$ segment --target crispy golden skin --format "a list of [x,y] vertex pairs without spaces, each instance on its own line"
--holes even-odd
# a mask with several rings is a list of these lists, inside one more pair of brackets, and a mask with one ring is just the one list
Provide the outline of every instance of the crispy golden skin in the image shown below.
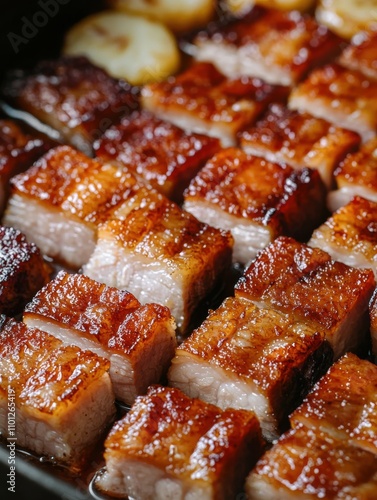
[[326,190],[317,172],[309,169],[304,169],[297,171],[288,165],[269,162],[261,158],[245,154],[241,149],[228,148],[215,155],[196,176],[190,184],[184,195],[185,201],[192,203],[198,200],[238,218],[241,225],[243,219],[254,222],[269,229],[271,233],[271,240],[283,234],[288,234],[301,240],[305,240],[311,232],[324,218],[326,213],[325,204]]
[[355,267],[370,267],[377,274],[375,259],[377,252],[377,203],[356,195],[348,204],[340,208],[319,227],[315,230],[309,243],[312,246],[319,247],[328,252],[333,256],[334,260],[339,260]]
[[[311,248],[290,238],[280,237],[263,250],[251,264],[235,286],[235,296],[248,298],[258,304],[292,314],[298,319],[309,322],[324,330],[337,358],[347,350],[357,350],[362,348],[362,344],[369,340],[369,330],[368,303],[376,286],[372,269],[359,270],[332,260],[329,254],[317,248]],[[358,335],[353,334],[356,322]],[[347,341],[346,329],[351,336]]]
[[266,452],[248,478],[246,482],[246,492],[249,498],[260,500],[271,500],[282,499],[287,500],[320,498],[333,499],[347,498],[369,500],[374,500],[377,486],[377,456],[364,450],[353,446],[346,441],[335,439],[321,433],[319,429],[311,430],[304,428],[297,428],[284,435],[272,449]]
[[28,243],[25,236],[19,231],[10,227],[0,227],[0,314],[15,315],[21,313],[26,303],[49,281],[52,270],[49,265],[45,262],[38,247],[32,243]]
[[[221,52],[222,46],[229,46],[242,51],[234,54],[233,59],[249,57],[263,66],[263,74],[250,74],[263,78],[264,73],[268,74],[269,70],[274,69],[278,75],[279,70],[285,77],[285,84],[294,85],[313,67],[320,64],[340,52],[340,38],[323,26],[319,25],[312,16],[294,11],[285,11],[263,8],[259,6],[253,8],[246,16],[231,22],[217,30],[205,31],[201,32],[196,39],[196,43],[199,47],[209,41],[214,42],[218,48],[214,53],[214,63],[221,62]],[[227,73],[226,63],[223,67]],[[241,73],[244,68],[241,63]],[[276,84],[280,80],[276,77]],[[219,71],[223,68],[219,65]]]
[[357,149],[360,143],[360,138],[358,134],[350,130],[335,126],[326,120],[314,117],[308,113],[291,110],[280,104],[273,104],[265,115],[252,126],[245,128],[240,135],[240,144],[246,152],[262,156],[271,161],[283,161],[296,168],[308,167],[319,170],[322,179],[329,189],[334,183],[333,175],[334,170],[348,153]]
[[215,68],[211,63],[193,63],[185,72],[163,82],[146,85],[142,90],[142,103],[143,107],[166,119],[170,119],[175,123],[179,115],[179,122],[196,120],[196,129],[201,128],[201,132],[206,133],[210,132],[211,127],[221,127],[227,130],[233,141],[237,132],[245,125],[255,119],[258,115],[270,102],[286,100],[289,90],[285,87],[266,84],[260,79],[248,77],[233,79],[228,79]]
[[14,74],[10,73],[1,88],[1,93],[12,106],[27,112],[59,132],[62,140],[67,141],[88,152],[91,143],[96,139],[113,123],[121,116],[137,108],[138,104],[138,89],[121,80],[113,79],[103,70],[93,65],[85,57],[62,57],[58,59],[39,62],[30,72],[17,70]]
[[298,427],[302,425],[314,430],[319,429],[335,439],[340,439],[346,441],[354,446],[365,450],[377,455],[377,416],[375,410],[377,402],[377,366],[369,361],[361,359],[355,355],[348,353],[335,363],[309,394],[302,405],[290,416],[291,427]]
[[[179,357],[188,359],[197,358],[198,362],[207,363],[215,369],[220,368],[229,381],[243,381],[252,393],[259,392],[268,400],[267,409],[276,425],[275,434],[286,427],[288,414],[299,404],[306,393],[314,383],[328,368],[332,361],[332,352],[322,333],[296,320],[289,315],[285,315],[271,309],[259,309],[251,301],[237,298],[227,298],[217,310],[211,311],[207,318],[176,351],[176,359],[172,363],[177,362]],[[202,388],[203,394],[200,393],[200,377],[198,377],[199,396],[203,399],[208,391],[206,380]],[[254,411],[259,415],[258,408],[249,407]],[[234,400],[230,406],[236,405]]]
[[11,183],[13,192],[34,200],[45,206],[59,210],[74,219],[84,221],[91,226],[95,226],[106,219],[129,195],[136,183],[135,179],[127,170],[122,171],[114,165],[90,158],[69,146],[58,146],[50,151],[41,158],[27,171],[12,178]]
[[351,42],[343,51],[339,59],[340,64],[353,70],[358,70],[370,78],[377,79],[377,29],[371,29],[361,32],[354,36]]
[[189,488],[195,485],[213,488],[213,498],[233,498],[242,488],[245,475],[261,454],[263,447],[258,420],[252,412],[230,409],[223,411],[198,399],[190,399],[178,389],[152,386],[146,396],[139,397],[129,413],[114,425],[105,442],[105,461],[123,459],[136,460],[156,467],[162,470],[166,476],[180,480]]
[[369,79],[358,71],[347,69],[334,63],[312,71],[306,80],[299,84],[292,92],[289,99],[289,107],[309,112],[315,116],[323,118],[338,125],[355,131],[361,135],[364,142],[376,136],[377,128],[377,81]]
[[349,154],[335,171],[335,179],[338,188],[351,187],[355,188],[360,187],[377,195],[377,138],[369,141],[361,146],[359,150],[351,154]]
[[159,119],[150,113],[136,111],[131,116],[123,117],[120,123],[111,127],[103,135],[93,146],[97,156],[108,161],[116,160],[122,165],[126,166],[136,175],[149,183],[155,188],[174,201],[181,202],[183,191],[191,180],[203,165],[205,161],[215,154],[220,147],[218,139],[195,133],[190,134],[170,123]]

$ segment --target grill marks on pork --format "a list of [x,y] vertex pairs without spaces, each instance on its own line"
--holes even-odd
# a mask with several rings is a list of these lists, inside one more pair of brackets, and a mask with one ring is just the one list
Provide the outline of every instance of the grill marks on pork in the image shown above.
[[183,191],[191,180],[203,165],[205,161],[215,154],[220,147],[219,140],[203,134],[187,133],[180,128],[166,121],[160,120],[150,113],[136,111],[129,117],[123,117],[120,123],[109,128],[94,145],[96,155],[107,161],[117,161],[172,200],[178,202],[182,201]]
[[39,290],[49,281],[52,270],[49,265],[45,262],[38,247],[32,243],[28,243],[25,236],[19,231],[13,228],[7,227],[0,227],[0,313],[12,316],[21,313],[26,303],[31,300],[35,293]]
[[169,384],[179,388],[192,397],[197,397],[223,408],[241,408],[254,411],[260,421],[265,438],[270,441],[278,437],[287,425],[287,416],[300,402],[310,387],[330,366],[332,359],[332,352],[321,333],[288,315],[269,309],[258,309],[249,299],[227,298],[217,310],[210,313],[208,317],[177,350],[169,372]]
[[326,190],[317,172],[306,168],[298,171],[287,165],[273,163],[258,157],[250,156],[238,149],[229,148],[215,155],[195,177],[184,194],[184,208],[196,217],[210,225],[231,231],[235,241],[233,259],[245,264],[255,257],[256,253],[277,237],[284,234],[303,240],[309,237],[314,228],[325,219]]
[[17,445],[30,450],[39,455],[44,456],[75,468],[80,467],[87,458],[92,448],[101,437],[115,415],[114,397],[108,372],[110,362],[88,351],[84,351],[72,346],[63,347],[62,342],[35,328],[29,328],[24,324],[3,318],[0,333],[0,387],[2,411],[0,413],[0,424],[2,436],[7,437],[7,392],[11,386],[16,398],[16,423]]
[[263,157],[272,162],[284,162],[296,169],[307,167],[318,170],[324,183],[329,190],[333,186],[334,180],[333,174],[335,169],[348,153],[357,149],[361,140],[357,133],[334,125],[326,120],[315,117],[307,113],[289,109],[282,105],[273,104],[261,119],[257,121],[255,125],[246,128],[240,135],[240,144],[246,153]]
[[240,410],[229,410],[223,411],[198,399],[190,399],[177,389],[158,387],[151,387],[146,396],[138,397],[130,412],[114,425],[105,442],[106,471],[96,484],[100,490],[118,497],[129,496],[136,499],[151,499],[162,500],[168,498],[195,499],[227,499],[234,498],[241,492],[245,476],[262,452],[263,446],[259,424],[254,413]]
[[292,314],[299,320],[307,322],[315,328],[325,332],[327,340],[331,344],[336,359],[348,351],[361,352],[366,349],[369,342],[369,324],[368,305],[375,287],[375,281],[372,269],[356,269],[331,259],[329,254],[317,248],[313,248],[287,237],[280,237],[258,254],[235,286],[235,297],[243,297],[253,301],[257,305]]
[[223,146],[234,146],[236,142],[236,135],[245,125],[255,120],[260,113],[273,101],[286,101],[289,90],[283,86],[268,84],[257,78],[247,77],[228,79],[210,63],[198,62],[193,64],[184,72],[163,82],[146,85],[142,90],[141,95],[142,106],[159,117],[171,122],[189,132],[196,132],[219,138]]
[[313,70],[305,80],[292,90],[289,100],[289,107],[310,113],[314,116],[325,119],[340,127],[344,127],[359,133],[364,143],[377,135],[377,81],[368,78],[358,71],[347,69],[338,64],[334,63]]
[[377,137],[362,145],[358,151],[348,154],[338,167],[335,172],[336,189],[328,194],[328,205],[330,210],[334,211],[350,202],[355,195],[363,197],[372,201],[377,202]]
[[330,254],[333,259],[358,268],[371,268],[377,278],[377,264],[376,260],[377,248],[377,203],[357,196],[346,205],[340,208],[319,227],[314,231],[312,236],[308,243],[310,246],[320,248]]
[[131,405],[137,394],[144,394],[150,384],[159,382],[166,373],[176,347],[175,324],[169,310],[165,307],[155,304],[142,305],[131,293],[108,287],[82,275],[71,275],[62,271],[43,288],[25,308],[23,319],[28,326],[37,327],[60,339],[66,345],[74,344],[83,349],[88,349],[110,360],[110,374],[116,398]]
[[123,208],[123,219],[112,219],[101,225],[98,231],[98,241],[94,251],[83,270],[85,274],[96,280],[118,288],[130,290],[142,303],[157,302],[169,307],[181,333],[185,333],[189,326],[193,313],[200,301],[213,291],[226,277],[231,265],[233,240],[230,233],[213,228],[201,222],[158,193],[140,189],[138,196],[130,198]]
[[97,228],[99,224],[111,216],[115,217],[125,199],[129,197],[132,190],[138,190],[135,178],[129,173],[120,169],[113,165],[94,160],[68,146],[58,146],[39,159],[31,168],[11,179],[12,191],[3,221],[7,225],[16,227],[25,233],[29,240],[35,242],[40,248],[42,252],[74,269],[78,269],[88,260],[95,246]]
[[123,81],[112,78],[102,69],[92,64],[85,57],[62,57],[55,60],[41,61],[30,71],[18,70],[8,75],[0,90],[5,99],[15,108],[30,114],[42,123],[48,125],[57,131],[62,141],[66,141],[90,155],[92,142],[96,139],[112,124],[122,115],[127,114],[138,107],[138,89]]
[[210,32],[202,31],[196,38],[195,43],[196,47],[195,58],[201,61],[209,61],[216,65],[219,70],[230,77],[245,75],[261,78],[268,83],[291,86],[298,82],[311,68],[329,59],[340,51],[340,39],[324,26],[319,26],[313,17],[296,11],[284,12],[280,10],[268,9],[257,7],[241,19],[236,20],[219,29]]

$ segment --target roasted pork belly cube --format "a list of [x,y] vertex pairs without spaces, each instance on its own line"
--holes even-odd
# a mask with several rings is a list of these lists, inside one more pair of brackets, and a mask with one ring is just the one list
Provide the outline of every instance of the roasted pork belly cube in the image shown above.
[[236,499],[241,494],[246,476],[263,452],[263,442],[258,421],[252,412],[230,409],[225,411],[197,399],[190,399],[177,389],[152,386],[146,396],[139,396],[128,414],[114,425],[105,442],[105,454],[106,466],[104,474],[96,480],[97,489],[116,497],[150,500],[180,499],[185,500],[227,500]]
[[319,227],[314,231],[312,236],[308,243],[310,246],[320,248],[330,254],[333,259],[358,268],[371,268],[377,280],[377,203],[357,196],[345,206],[340,208]]
[[49,281],[52,270],[49,264],[44,260],[38,247],[32,243],[28,243],[24,234],[14,228],[6,227],[0,227],[0,313],[12,316],[21,313],[26,303],[30,301],[37,292]]
[[200,32],[195,40],[195,58],[200,61],[206,61],[214,63],[220,71],[230,77],[245,75],[260,78],[269,83],[291,86],[295,84],[313,67],[328,60],[339,53],[340,39],[328,29],[323,26],[318,25],[314,18],[309,15],[293,11],[284,12],[279,10],[256,7],[240,19],[236,19],[222,27]]
[[[88,154],[92,151],[91,145],[101,134],[121,116],[137,108],[139,90],[122,80],[118,80],[111,77],[102,69],[92,64],[85,57],[70,57],[66,56],[53,60],[40,61],[31,71],[17,70],[9,73],[1,87],[0,92],[7,104],[6,111],[27,121],[39,130],[49,130],[50,135],[61,142],[67,142]],[[46,129],[46,125],[51,128]]]
[[246,153],[263,157],[272,162],[284,162],[296,169],[307,167],[318,170],[324,183],[328,189],[333,187],[334,179],[333,174],[335,169],[348,153],[357,149],[360,143],[360,136],[353,131],[338,127],[323,119],[314,117],[307,113],[289,109],[282,105],[273,104],[265,115],[253,125],[245,128],[240,135],[240,144]]
[[68,146],[58,146],[39,159],[31,168],[11,179],[12,191],[3,220],[4,225],[13,226],[24,232],[29,241],[36,243],[43,253],[73,269],[79,269],[89,258],[95,246],[98,225],[109,217],[116,217],[124,201],[131,196],[133,189],[137,189],[136,180],[130,173],[113,165],[92,159]]
[[248,476],[245,487],[246,497],[250,500],[312,500],[322,498],[328,500],[349,499],[372,500],[376,497],[377,483],[377,456],[367,451],[353,446],[346,441],[336,439],[322,433],[318,430],[310,430],[302,427],[286,433],[260,460],[255,468]]
[[168,122],[157,118],[149,112],[140,112],[136,111],[129,117],[123,117],[120,123],[109,128],[97,142],[93,145],[97,156],[108,161],[116,161],[125,166],[138,177],[147,182],[163,194],[177,203],[181,203],[183,199],[183,191],[188,185],[191,180],[209,158],[213,156],[220,148],[219,140],[203,134],[187,133],[180,128]]
[[313,430],[317,429],[335,439],[342,440],[372,453],[377,456],[377,415],[375,410],[377,403],[377,366],[369,361],[361,359],[354,354],[348,353],[337,361],[321,379],[307,397],[301,406],[296,409],[290,417],[291,426],[295,428],[304,426]]
[[327,203],[328,207],[331,211],[335,211],[348,203],[357,195],[363,197],[372,201],[377,202],[377,138],[369,141],[363,145],[357,152],[348,154],[335,171],[334,175],[336,183],[336,189],[329,192]]
[[273,163],[259,157],[248,155],[239,149],[228,148],[215,155],[194,178],[184,194],[184,209],[191,213],[200,220],[215,227],[231,231],[235,242],[233,256],[233,261],[246,264],[255,257],[258,251],[264,248],[279,235],[289,235],[303,241],[309,238],[315,228],[326,219],[326,190],[317,171],[306,168],[297,170],[285,164]]
[[346,47],[340,55],[339,62],[341,65],[353,70],[358,70],[370,78],[377,79],[377,29],[372,27],[369,30],[363,31],[356,34],[351,40],[351,44]]
[[[109,362],[95,354],[72,346],[63,346],[61,341],[36,328],[29,328],[23,323],[8,319],[4,315],[1,319],[0,342],[0,432],[8,443],[13,442],[18,446],[31,451],[36,455],[47,458],[76,470],[85,465],[93,449],[112,423],[115,416],[114,394],[108,372]],[[7,419],[10,401],[15,404],[15,430],[9,427]]]
[[141,303],[156,302],[170,308],[180,333],[186,333],[198,304],[217,288],[221,287],[231,268],[233,240],[229,232],[216,229],[201,222],[158,193],[145,190],[139,190],[138,196],[129,200],[127,215],[122,219],[112,219],[100,225],[96,247],[88,262],[83,268],[83,273],[100,282],[122,289],[126,289],[135,295]]
[[259,253],[235,285],[235,296],[247,298],[260,307],[265,307],[292,314],[299,320],[310,323],[315,328],[324,332],[334,351],[335,360],[350,350],[359,353],[370,346],[368,305],[376,285],[372,269],[357,269],[337,261],[333,261],[328,253],[318,248],[313,248],[286,237],[280,237]]
[[315,70],[301,83],[292,91],[288,103],[290,108],[307,112],[316,117],[323,118],[337,125],[357,132],[365,142],[376,136],[377,130],[377,81],[368,78],[358,71],[348,69],[334,63]]
[[374,360],[375,362],[377,359],[377,292],[376,292],[373,297],[370,303],[369,311],[370,315],[370,328],[372,344],[372,349],[371,349]]
[[258,116],[272,101],[286,101],[290,88],[279,85],[271,85],[257,78],[247,77],[228,79],[210,63],[198,62],[192,64],[187,70],[175,77],[170,78],[163,82],[155,83],[144,86],[141,92],[141,103],[143,107],[161,118],[171,122],[189,132],[196,132],[219,138],[223,146],[236,146],[238,132],[246,125],[255,120]]
[[264,437],[269,441],[275,439],[287,426],[287,417],[292,410],[299,405],[309,389],[331,364],[333,353],[323,334],[286,314],[269,309],[259,309],[249,300],[230,297],[216,310],[211,312],[207,318],[177,350],[168,375],[170,385],[178,388],[191,397],[197,397],[224,409],[230,407],[254,411],[260,422]]
[[8,184],[11,177],[25,170],[32,165],[34,161],[48,150],[52,146],[52,142],[34,134],[24,131],[16,122],[6,119],[0,119],[0,215],[5,206],[8,195]]
[[87,349],[110,360],[110,374],[116,398],[125,403],[131,405],[138,394],[145,394],[149,385],[160,382],[165,375],[175,352],[176,343],[175,330],[175,323],[168,308],[153,303],[142,306],[138,300],[129,292],[120,290],[98,283],[86,276],[69,274],[62,271],[41,290],[25,308],[23,320],[28,326],[39,328],[58,338],[66,345],[75,345],[83,349]]

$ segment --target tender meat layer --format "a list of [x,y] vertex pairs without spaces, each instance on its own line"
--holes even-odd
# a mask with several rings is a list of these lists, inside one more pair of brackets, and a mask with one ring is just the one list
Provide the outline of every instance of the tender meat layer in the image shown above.
[[286,237],[280,237],[259,253],[257,257],[249,266],[234,288],[236,297],[244,297],[263,307],[271,307],[279,311],[292,314],[299,320],[309,322],[316,328],[324,332],[334,351],[335,359],[349,351],[360,352],[367,348],[370,340],[368,305],[375,287],[375,278],[371,269],[359,270],[333,260],[329,254],[317,248],[312,248],[307,245]]
[[355,194],[373,201],[377,203],[377,137],[362,145],[358,151],[348,154],[335,171],[335,179],[337,189],[329,193],[328,200],[328,205],[331,211],[334,211],[350,202]]
[[144,108],[154,113],[159,117],[169,121],[189,132],[197,132],[220,138],[223,146],[231,146],[236,144],[236,134],[247,124],[251,122],[273,101],[285,101],[288,95],[289,89],[280,85],[270,85],[257,78],[247,77],[228,79],[210,63],[198,62],[193,64],[184,72],[163,82],[146,85],[142,90],[142,104]]
[[186,332],[198,303],[221,285],[230,270],[233,240],[229,232],[218,230],[201,222],[158,193],[140,189],[138,196],[132,197],[123,212],[123,220],[113,219],[99,226],[98,242],[92,255],[83,269],[84,273],[96,280],[118,288],[130,290],[142,303],[155,302],[167,306],[171,311],[181,332]]
[[374,500],[377,486],[377,456],[359,448],[354,447],[346,441],[336,439],[322,433],[318,429],[314,430],[301,427],[293,430],[283,436],[273,448],[265,453],[247,479],[245,490],[248,498],[258,500],[309,500],[324,498],[328,500],[353,499]]
[[261,119],[257,121],[255,125],[246,128],[240,135],[240,144],[246,153],[263,157],[270,161],[285,162],[298,170],[307,167],[318,170],[324,183],[328,189],[332,187],[334,182],[333,174],[335,169],[348,153],[357,149],[360,143],[360,136],[352,131],[336,126],[321,118],[317,118],[307,113],[289,109],[279,104],[273,104]]
[[100,136],[106,129],[123,115],[135,110],[138,106],[138,96],[139,90],[122,80],[118,80],[111,77],[102,69],[92,64],[85,57],[62,57],[54,60],[41,61],[30,71],[18,70],[10,73],[0,88],[0,92],[9,103],[16,108],[28,113],[36,118],[42,123],[49,125],[58,132],[62,141],[67,141],[90,155],[92,142]]
[[[0,337],[0,382],[1,404],[7,406],[7,396],[11,391],[15,404],[17,445],[30,450],[37,454],[66,464],[75,468],[83,465],[93,447],[101,437],[115,415],[114,396],[108,372],[109,365],[108,361],[88,351],[84,351],[72,346],[63,346],[62,342],[36,328],[28,328],[25,324],[2,318]],[[8,437],[7,412],[2,409],[0,421],[0,431],[4,437]]]
[[29,240],[34,242],[40,247],[42,252],[76,270],[87,261],[95,245],[98,224],[109,218],[119,215],[123,203],[139,189],[136,180],[130,173],[111,164],[92,159],[68,146],[60,146],[51,150],[25,172],[11,179],[12,192],[3,221],[5,225],[14,226],[24,232]]
[[132,404],[137,394],[144,394],[150,384],[159,382],[168,369],[176,347],[175,324],[169,310],[165,307],[155,304],[142,305],[131,293],[108,287],[82,275],[72,275],[61,271],[56,278],[48,283],[25,308],[23,319],[27,325],[37,327],[62,340],[64,344],[72,344],[84,349],[88,349],[111,360],[110,375],[112,380],[116,397],[128,404]]
[[358,268],[371,268],[377,279],[377,203],[358,196],[355,196],[348,204],[340,208],[322,225],[314,231],[311,238],[308,243],[310,246],[320,248],[330,254],[333,259]]
[[138,398],[128,414],[114,425],[105,442],[106,471],[95,484],[104,492],[118,496],[128,496],[139,499],[155,499],[162,500],[167,498],[184,499],[231,499],[241,492],[245,476],[261,454],[263,444],[257,419],[253,413],[240,410],[222,410],[197,399],[190,399],[177,389],[154,386],[150,388],[147,395]]
[[255,7],[249,13],[240,19],[235,20],[218,29],[200,32],[195,41],[196,49],[195,56],[198,60],[212,62],[221,71],[229,77],[248,75],[260,78],[269,83],[275,84],[294,85],[313,67],[329,59],[340,51],[340,39],[324,26],[319,26],[312,16],[293,11],[285,11]]
[[346,68],[334,63],[322,67],[313,71],[306,80],[292,90],[289,100],[289,107],[310,113],[314,116],[326,119],[338,126],[350,129],[358,133],[364,142],[376,136],[377,130],[377,81],[369,79],[360,72]]
[[97,142],[93,145],[97,156],[107,161],[112,161],[116,160],[169,198],[177,202],[182,202],[183,191],[207,159],[214,155],[220,147],[219,140],[203,134],[187,133],[180,128],[168,122],[157,118],[149,112],[140,112],[136,111],[131,116],[123,117],[120,123],[109,128]]
[[286,417],[299,404],[309,388],[330,366],[332,359],[332,352],[320,333],[304,323],[297,322],[288,315],[282,314],[270,309],[259,309],[249,300],[233,298],[227,298],[217,310],[211,312],[208,317],[177,350],[169,372],[169,384],[179,388],[192,397],[197,397],[225,409],[229,407],[253,410],[259,418],[264,435],[269,442],[276,438],[287,424]]
[[317,172],[309,169],[295,170],[288,165],[273,163],[258,157],[247,155],[240,149],[228,148],[215,155],[195,177],[184,194],[184,208],[203,221],[216,227],[230,230],[235,240],[234,260],[240,260],[244,265],[255,257],[257,251],[282,234],[290,235],[301,240],[306,240],[314,229],[325,219],[326,190]]

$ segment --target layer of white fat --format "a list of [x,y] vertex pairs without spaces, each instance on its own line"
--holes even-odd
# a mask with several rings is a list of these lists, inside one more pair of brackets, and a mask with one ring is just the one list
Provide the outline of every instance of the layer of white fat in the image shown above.
[[327,196],[327,206],[330,211],[334,212],[341,207],[346,205],[356,196],[360,196],[373,202],[377,202],[377,192],[359,185],[348,185],[340,188],[336,190],[330,191]]
[[246,44],[240,47],[225,43],[220,44],[210,40],[197,43],[195,53],[195,58],[199,61],[208,61],[215,65],[219,71],[229,78],[236,78],[244,75],[259,78],[270,84],[275,84],[289,86],[295,83],[290,72],[283,67],[266,63],[266,61],[261,55],[256,45],[250,44]]
[[195,216],[199,220],[219,229],[229,230],[234,238],[233,257],[233,262],[237,262],[246,265],[256,256],[258,252],[267,246],[272,240],[271,234],[269,229],[252,221],[247,221],[246,219],[233,216],[214,206],[206,202],[202,202],[186,200],[184,203],[183,208]]
[[[237,141],[236,136],[237,130],[234,129],[231,121],[220,120],[220,116],[211,120],[202,120],[194,116],[187,111],[183,109],[179,112],[163,110],[155,107],[152,100],[150,105],[148,104],[149,100],[145,99],[145,108],[157,115],[160,119],[168,121],[190,133],[200,133],[208,136],[217,138],[220,140],[222,147],[228,147],[235,146]],[[242,100],[236,105],[242,108],[243,102]],[[249,102],[246,106],[250,107]]]
[[186,308],[189,300],[190,286],[190,281],[176,265],[169,266],[166,259],[150,258],[126,249],[113,240],[104,239],[99,237],[95,249],[87,263],[83,268],[83,273],[95,280],[120,289],[125,289],[132,293],[142,304],[151,303],[157,303],[168,307],[179,328],[186,322]]
[[256,473],[252,472],[247,478],[245,488],[247,498],[255,500],[309,500],[314,497],[310,494],[306,494],[302,492],[298,493],[297,490],[292,490],[283,486],[279,487],[272,485],[268,477],[260,476]]
[[[79,397],[75,397],[74,402],[66,404],[64,410],[58,406],[56,413],[51,414],[38,411],[24,404],[16,407],[17,416],[16,425],[17,445],[30,450],[39,455],[65,463],[73,463],[79,460],[87,447],[92,445],[99,439],[114,416],[115,411],[113,390],[108,373],[104,373],[101,377],[80,393]],[[7,429],[1,429],[5,434]]]
[[79,268],[86,262],[94,249],[96,236],[93,230],[83,222],[74,221],[66,217],[64,213],[52,208],[48,209],[38,202],[16,194],[10,197],[5,215],[3,219],[3,225],[15,227],[24,233],[29,241],[35,243],[41,249],[42,253],[51,257],[65,262],[73,268]]
[[134,371],[131,362],[127,356],[111,352],[96,341],[80,335],[80,332],[62,326],[43,317],[39,317],[32,314],[25,313],[23,320],[29,327],[35,327],[47,332],[62,341],[65,346],[74,345],[83,350],[88,350],[100,356],[110,360],[110,374],[116,398],[128,404],[132,404],[136,396],[135,377]]
[[208,500],[213,499],[213,491],[209,484],[207,488],[196,486],[194,481],[189,483],[177,478],[167,475],[165,471],[153,465],[125,457],[121,458],[118,453],[117,456],[107,458],[105,472],[96,480],[96,487],[106,493],[121,497],[129,497],[135,500]]
[[170,386],[178,388],[190,397],[199,398],[209,403],[216,405],[223,409],[229,408],[253,410],[260,422],[263,434],[268,441],[272,441],[278,437],[276,417],[273,415],[269,400],[261,392],[251,379],[246,382],[231,375],[221,368],[186,354],[178,350],[170,368],[168,376]]
[[364,143],[375,137],[375,132],[372,127],[368,125],[364,119],[360,110],[357,110],[352,113],[348,113],[344,112],[342,107],[339,102],[335,98],[332,102],[331,108],[327,105],[322,103],[320,98],[316,99],[317,98],[312,99],[306,96],[293,96],[290,99],[288,103],[289,108],[307,112],[315,117],[324,119],[340,127],[346,128],[356,132],[361,136],[363,144]]
[[[318,236],[312,236],[308,243],[309,246],[319,248],[327,252],[335,260],[356,268],[363,269],[367,268],[372,269],[377,280],[377,254],[374,254],[372,259],[369,259],[359,251],[353,249],[351,250],[340,245],[333,244],[324,237]],[[365,244],[369,246],[369,243]]]

